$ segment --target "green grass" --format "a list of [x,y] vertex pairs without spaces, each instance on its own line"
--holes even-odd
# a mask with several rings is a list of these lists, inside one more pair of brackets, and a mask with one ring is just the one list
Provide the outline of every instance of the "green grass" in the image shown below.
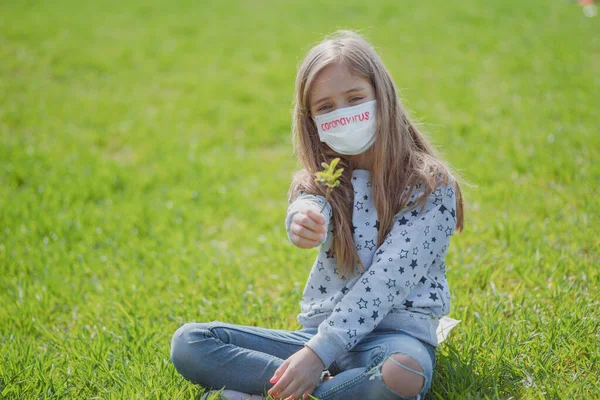
[[352,1],[311,2],[255,1],[100,2],[59,0],[55,1],[5,1],[0,4],[0,392],[0,398],[195,398],[202,390],[181,379],[168,360],[171,334],[184,322],[214,320],[284,329],[297,329],[298,301],[317,250],[300,250],[288,244],[283,222],[287,205],[286,191],[297,164],[291,151],[290,124],[295,68],[311,45],[337,28],[360,29],[377,48],[395,79],[408,108],[443,155],[474,187],[466,187],[466,230],[453,239],[447,262],[453,298],[452,317],[463,320],[441,348],[430,399],[499,398],[600,398],[600,273],[600,161],[600,18],[586,19],[577,5],[566,1]]

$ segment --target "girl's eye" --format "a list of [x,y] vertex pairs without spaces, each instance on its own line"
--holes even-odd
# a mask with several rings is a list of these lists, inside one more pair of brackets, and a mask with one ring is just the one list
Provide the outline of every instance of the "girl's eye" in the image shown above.
[[323,105],[321,106],[317,109],[318,112],[326,110],[331,107],[328,105]]
[[363,97],[359,96],[354,96],[356,97],[352,97],[350,100],[350,102],[355,102],[363,99]]

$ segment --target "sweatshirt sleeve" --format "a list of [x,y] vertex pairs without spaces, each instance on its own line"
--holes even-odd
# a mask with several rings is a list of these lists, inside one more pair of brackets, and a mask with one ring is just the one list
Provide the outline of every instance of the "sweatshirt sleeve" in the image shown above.
[[306,343],[321,359],[326,366],[330,365],[337,357],[353,348],[362,338],[375,329],[379,322],[394,308],[407,307],[403,303],[410,292],[427,273],[432,263],[441,252],[446,250],[456,227],[456,200],[453,186],[449,184],[437,188],[429,197],[424,208],[419,207],[409,212],[402,211],[395,216],[392,229],[381,246],[377,249],[372,263],[369,268],[340,301],[331,315],[319,325],[317,334]]
[[310,194],[300,191],[296,199],[290,202],[287,212],[285,223],[288,239],[291,244],[290,231],[291,221],[294,215],[300,211],[301,207],[307,204],[315,207],[318,212],[319,210],[324,217],[326,222],[326,231],[327,233],[324,238],[317,246],[320,246],[327,241],[330,231],[330,222],[332,215],[332,208],[328,201],[323,196]]

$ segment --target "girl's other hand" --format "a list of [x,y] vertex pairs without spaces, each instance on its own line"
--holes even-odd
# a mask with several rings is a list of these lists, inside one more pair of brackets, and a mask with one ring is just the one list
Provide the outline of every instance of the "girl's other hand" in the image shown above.
[[290,226],[290,239],[296,247],[307,249],[316,247],[320,241],[324,239],[326,235],[326,221],[324,217],[317,208],[307,205],[298,211],[292,218]]
[[274,386],[267,392],[272,398],[289,400],[302,399],[307,400],[319,384],[320,377],[325,367],[317,354],[313,350],[306,346],[300,350],[293,354],[287,359],[283,363],[275,372],[270,381]]

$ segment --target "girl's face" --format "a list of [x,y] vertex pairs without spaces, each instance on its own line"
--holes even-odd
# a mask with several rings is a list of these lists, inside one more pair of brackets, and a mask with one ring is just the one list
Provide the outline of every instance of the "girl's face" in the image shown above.
[[371,84],[367,79],[353,75],[348,67],[342,64],[333,64],[326,67],[317,75],[310,91],[310,111],[312,117],[334,111],[338,109],[358,105],[368,101],[375,100],[374,89]]

